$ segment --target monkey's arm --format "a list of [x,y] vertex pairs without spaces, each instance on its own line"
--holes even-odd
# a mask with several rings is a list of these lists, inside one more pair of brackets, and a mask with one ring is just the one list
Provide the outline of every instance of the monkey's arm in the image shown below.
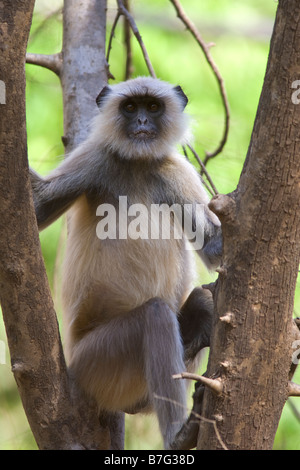
[[37,174],[34,170],[30,169],[30,173],[33,195],[36,216],[39,229],[42,230],[52,223],[65,212],[82,193],[82,187],[76,185],[74,180],[71,185],[67,180],[67,177],[62,176],[51,179],[44,179]]
[[222,254],[223,247],[222,230],[220,225],[215,225],[208,217],[207,221],[206,230],[204,228],[204,241],[202,249],[198,250],[197,252],[206,265],[211,269],[216,269],[220,265]]
[[67,210],[68,210],[78,197],[90,189],[95,184],[100,185],[96,175],[99,174],[99,156],[85,148],[79,147],[69,156],[54,170],[47,177],[43,178],[37,174],[34,170],[30,169],[30,173],[35,210],[39,229],[42,230],[52,223]]
[[182,225],[188,239],[192,241],[192,245],[203,261],[209,269],[216,269],[220,263],[222,255],[222,231],[220,222],[216,215],[208,208],[209,198],[200,180],[199,175],[193,166],[185,160],[180,158],[173,160],[174,167],[172,167],[169,176],[172,188],[173,200],[178,201],[183,208],[183,214]]

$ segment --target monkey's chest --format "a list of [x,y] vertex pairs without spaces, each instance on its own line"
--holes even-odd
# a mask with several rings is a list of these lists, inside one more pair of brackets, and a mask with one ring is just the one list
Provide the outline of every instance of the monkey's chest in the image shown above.
[[[70,227],[65,266],[65,294],[71,303],[81,303],[83,299],[92,298],[94,307],[98,305],[101,312],[115,312],[116,315],[132,309],[155,297],[164,298],[176,312],[190,291],[193,272],[191,254],[186,248],[186,241],[179,225],[176,221],[176,215],[165,205],[136,203],[128,204],[127,197],[120,197],[118,205],[106,202],[98,205],[95,210],[95,216],[89,220],[83,218],[80,204],[70,218]],[[67,286],[73,286],[72,291]]]
[[166,240],[136,239],[128,238],[124,240],[102,241],[98,254],[99,258],[99,270],[94,274],[100,285],[105,286],[105,291],[110,293],[108,297],[116,299],[117,305],[125,305],[125,310],[134,308],[142,304],[151,298],[158,297],[165,299],[176,311],[187,288],[190,280],[190,268],[189,261],[182,251],[181,242],[177,240]]

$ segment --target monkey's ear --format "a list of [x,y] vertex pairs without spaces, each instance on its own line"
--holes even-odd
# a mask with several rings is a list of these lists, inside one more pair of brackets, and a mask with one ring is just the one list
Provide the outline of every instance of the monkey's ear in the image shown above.
[[188,98],[187,97],[180,86],[175,86],[174,89],[176,93],[180,98],[182,102],[183,108],[183,110],[186,106],[188,102]]
[[107,95],[111,93],[112,90],[111,89],[109,86],[105,86],[100,92],[97,97],[96,99],[96,103],[99,108],[100,108],[103,103],[104,99]]

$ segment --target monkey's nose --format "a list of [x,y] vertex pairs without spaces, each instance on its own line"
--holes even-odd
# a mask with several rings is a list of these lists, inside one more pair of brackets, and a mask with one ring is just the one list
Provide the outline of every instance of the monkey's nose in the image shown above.
[[143,125],[147,124],[148,120],[146,117],[139,117],[138,119],[138,123],[139,125]]

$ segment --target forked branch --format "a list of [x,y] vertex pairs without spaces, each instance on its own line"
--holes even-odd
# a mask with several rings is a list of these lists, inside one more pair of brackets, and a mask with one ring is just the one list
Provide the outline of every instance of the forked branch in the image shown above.
[[[127,9],[125,8],[123,0],[117,0],[118,8],[117,18],[121,15],[123,15],[126,19],[141,48],[144,59],[148,69],[150,75],[154,78],[156,78],[156,75],[153,67],[150,60],[147,50],[143,41],[141,35],[133,17]],[[117,23],[116,19],[114,23],[114,24]]]

